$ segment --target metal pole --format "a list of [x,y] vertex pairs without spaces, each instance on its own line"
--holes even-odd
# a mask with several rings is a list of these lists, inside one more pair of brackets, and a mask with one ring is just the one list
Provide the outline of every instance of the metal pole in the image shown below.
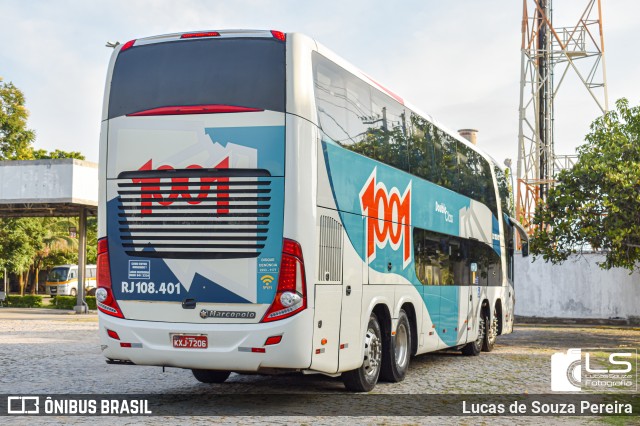
[[598,23],[600,39],[601,47],[602,66],[603,80],[604,95],[605,113],[609,111],[609,107],[608,106],[609,102],[608,97],[608,91],[606,75],[605,54],[605,49],[603,31],[603,20],[602,13],[601,0],[598,0]]
[[76,313],[87,313],[84,300],[86,267],[86,229],[87,213],[86,208],[82,207],[80,210],[79,223],[79,242],[78,267],[77,303],[75,309]]

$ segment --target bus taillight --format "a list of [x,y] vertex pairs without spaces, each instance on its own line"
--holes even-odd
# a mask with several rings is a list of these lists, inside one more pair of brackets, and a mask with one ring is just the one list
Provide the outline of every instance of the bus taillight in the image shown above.
[[121,53],[126,50],[134,46],[133,45],[135,44],[136,40],[136,38],[125,43],[120,50],[120,54]]
[[271,33],[274,38],[281,41],[286,41],[286,34],[280,31],[275,30],[271,30]]
[[278,284],[275,298],[262,320],[262,322],[268,322],[283,319],[292,316],[305,309],[307,305],[306,290],[306,282],[304,270],[304,262],[301,248],[299,243],[293,240],[288,239],[284,239],[283,244],[282,257],[278,280]]
[[127,117],[169,115],[209,114],[222,113],[260,112],[264,110],[262,109],[241,106],[223,105],[189,105],[187,106],[172,106],[160,107],[128,114]]
[[188,33],[182,34],[180,38],[183,39],[195,38],[210,37],[216,37],[220,36],[220,33],[215,31],[210,31],[212,32],[208,32]]
[[120,318],[124,318],[123,314],[116,301],[112,291],[112,286],[110,272],[110,265],[108,249],[108,242],[107,238],[98,239],[97,262],[97,285],[96,296],[97,308],[102,312],[109,315]]

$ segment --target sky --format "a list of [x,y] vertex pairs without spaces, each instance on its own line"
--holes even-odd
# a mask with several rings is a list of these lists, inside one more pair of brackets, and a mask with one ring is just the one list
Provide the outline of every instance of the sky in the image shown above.
[[[107,41],[125,42],[131,39],[174,32],[239,28],[266,29],[305,33],[348,60],[376,80],[452,130],[474,128],[479,130],[478,145],[500,162],[507,158],[517,159],[520,82],[522,0],[422,0],[370,1],[352,0],[297,1],[137,0],[48,1],[0,0],[0,77],[13,83],[24,92],[30,116],[28,126],[36,131],[36,148],[81,151],[88,160],[97,162],[102,102],[106,72],[112,49],[105,47]],[[638,24],[640,2],[636,0],[602,0],[607,78],[611,108],[619,97],[627,97],[633,106],[640,103],[640,36]],[[569,73],[557,95],[555,107],[556,154],[573,154],[588,132],[590,123],[601,113],[574,73]],[[554,0],[554,25],[575,26],[588,0]]]

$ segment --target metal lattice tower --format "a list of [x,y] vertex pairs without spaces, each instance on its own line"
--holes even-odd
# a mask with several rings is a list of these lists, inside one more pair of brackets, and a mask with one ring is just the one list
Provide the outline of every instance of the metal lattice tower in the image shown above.
[[[552,0],[523,0],[519,126],[517,177],[517,217],[529,232],[533,231],[532,220],[537,203],[546,198],[556,172],[560,169],[572,166],[572,160],[576,156],[556,156],[554,150],[554,102],[561,86],[568,74],[575,73],[602,112],[608,111],[608,104],[601,9],[601,0],[568,0],[577,3],[586,4],[576,25],[572,27],[554,27],[552,17]],[[556,74],[561,78],[555,79]]]

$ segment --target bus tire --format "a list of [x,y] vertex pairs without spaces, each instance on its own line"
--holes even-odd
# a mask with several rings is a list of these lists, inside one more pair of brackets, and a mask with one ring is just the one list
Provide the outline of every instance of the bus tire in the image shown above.
[[374,388],[378,380],[380,374],[382,362],[382,332],[376,315],[371,313],[364,339],[364,354],[362,366],[357,369],[345,372],[342,375],[343,382],[347,390],[357,392],[369,392]]
[[485,339],[485,330],[486,326],[485,317],[482,313],[478,321],[478,335],[475,341],[467,343],[461,350],[462,354],[466,356],[478,356],[481,352]]
[[231,373],[230,371],[211,370],[195,369],[191,369],[194,376],[199,382],[206,383],[222,383],[227,380]]
[[496,343],[498,332],[498,321],[497,311],[494,306],[493,314],[489,320],[488,318],[486,329],[486,336],[482,348],[483,351],[487,352],[491,352],[494,348]]
[[77,294],[77,290],[75,288],[71,288],[73,289],[70,289],[70,296],[75,297]]
[[400,382],[405,378],[410,362],[412,342],[411,339],[411,331],[409,319],[404,310],[400,310],[395,335],[389,335],[383,342],[383,355],[382,362],[381,379],[390,382]]

